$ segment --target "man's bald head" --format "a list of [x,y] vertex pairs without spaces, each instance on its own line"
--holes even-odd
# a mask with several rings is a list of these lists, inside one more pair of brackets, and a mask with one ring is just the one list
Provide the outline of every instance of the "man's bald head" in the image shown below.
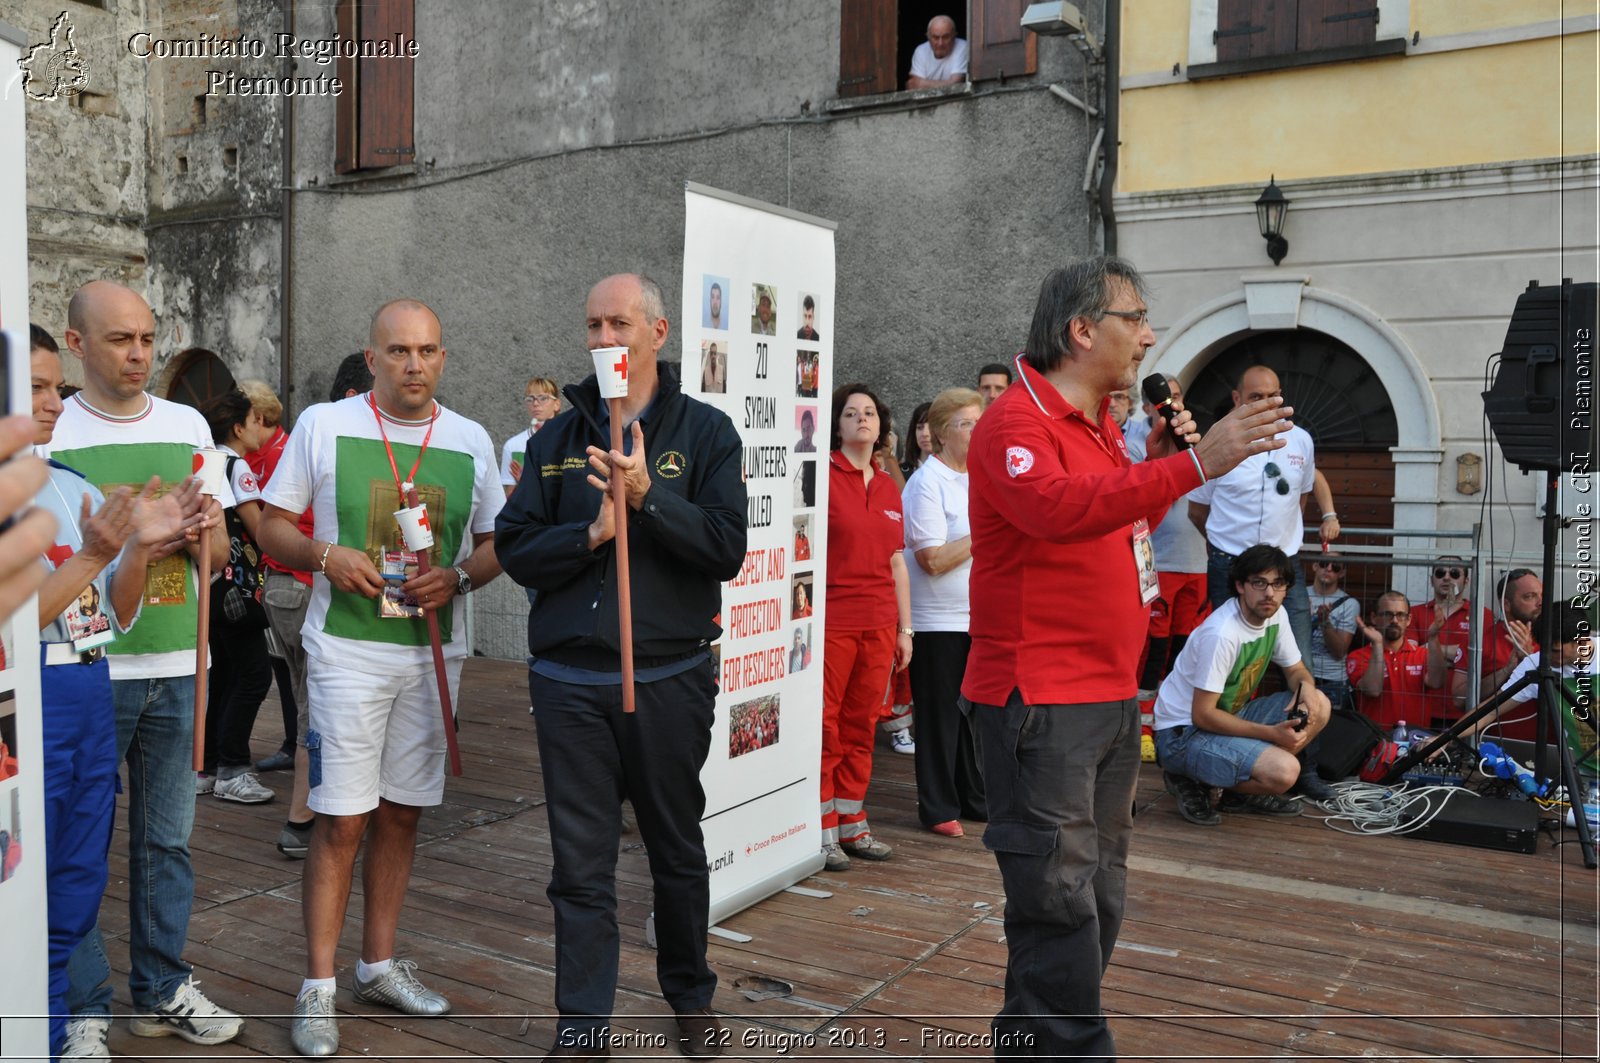
[[399,298],[388,302],[379,307],[373,315],[369,325],[369,338],[368,349],[373,350],[382,349],[378,340],[379,328],[388,313],[392,310],[422,311],[432,316],[439,328],[438,343],[442,348],[442,323],[437,314],[426,304],[418,300],[409,298]]
[[956,39],[956,27],[953,19],[945,15],[939,15],[931,19],[927,28],[927,39],[936,58],[943,59],[949,55]]
[[96,314],[102,315],[109,309],[124,309],[149,313],[149,307],[143,297],[128,287],[117,282],[106,280],[95,280],[82,285],[70,298],[68,306],[68,328],[81,332],[86,331]]
[[1267,366],[1258,365],[1247,368],[1240,376],[1238,383],[1231,395],[1235,406],[1246,404],[1268,398],[1281,397],[1282,393],[1280,381],[1276,372]]

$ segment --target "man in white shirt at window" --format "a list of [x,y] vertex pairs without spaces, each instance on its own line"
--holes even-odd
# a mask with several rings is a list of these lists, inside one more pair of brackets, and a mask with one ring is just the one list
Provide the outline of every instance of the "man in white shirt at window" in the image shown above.
[[967,41],[956,36],[956,27],[953,19],[940,14],[931,20],[927,29],[927,41],[917,47],[913,54],[910,74],[905,85],[908,90],[948,87],[965,81],[967,77],[969,50]]

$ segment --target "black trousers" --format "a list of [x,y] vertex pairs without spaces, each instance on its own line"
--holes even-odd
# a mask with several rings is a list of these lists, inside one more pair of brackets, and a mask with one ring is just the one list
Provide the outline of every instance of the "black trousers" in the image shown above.
[[547,894],[554,912],[556,961],[555,1001],[559,1014],[556,1045],[595,1042],[583,1039],[608,1029],[618,976],[619,944],[615,875],[621,829],[620,804],[630,799],[648,855],[654,890],[658,982],[665,998],[677,1013],[710,1006],[717,980],[706,961],[709,885],[701,825],[706,800],[699,776],[709,751],[715,690],[710,660],[682,674],[636,686],[636,713],[623,714],[620,686],[581,686],[530,674],[530,699],[534,711],[553,854],[553,871]]
[[970,707],[961,700],[960,691],[971,641],[966,631],[918,631],[914,637],[914,651],[909,668],[916,739],[915,762],[919,818],[925,827],[960,818],[984,820],[987,816],[976,734],[970,716]]
[[204,763],[206,772],[215,772],[220,767],[248,767],[253,764],[250,741],[258,712],[272,684],[272,668],[264,630],[234,626],[218,621],[222,595],[213,595],[209,645],[211,657],[205,728]]

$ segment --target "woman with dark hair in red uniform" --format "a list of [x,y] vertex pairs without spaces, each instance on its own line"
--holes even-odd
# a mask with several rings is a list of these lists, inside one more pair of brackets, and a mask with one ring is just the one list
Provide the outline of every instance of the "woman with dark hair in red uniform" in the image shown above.
[[850,855],[872,860],[887,860],[892,849],[871,836],[863,803],[871,776],[874,729],[892,672],[906,669],[912,654],[909,587],[903,556],[903,525],[899,488],[872,456],[884,444],[888,420],[882,403],[866,385],[850,384],[835,390],[832,405],[824,672],[824,709],[820,799],[826,868],[837,871],[848,869]]

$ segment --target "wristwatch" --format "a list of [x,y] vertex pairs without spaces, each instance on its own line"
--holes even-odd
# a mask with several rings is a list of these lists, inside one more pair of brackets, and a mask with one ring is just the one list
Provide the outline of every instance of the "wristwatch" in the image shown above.
[[453,566],[457,577],[457,590],[460,595],[464,596],[471,592],[473,588],[471,579],[465,569],[460,566]]

